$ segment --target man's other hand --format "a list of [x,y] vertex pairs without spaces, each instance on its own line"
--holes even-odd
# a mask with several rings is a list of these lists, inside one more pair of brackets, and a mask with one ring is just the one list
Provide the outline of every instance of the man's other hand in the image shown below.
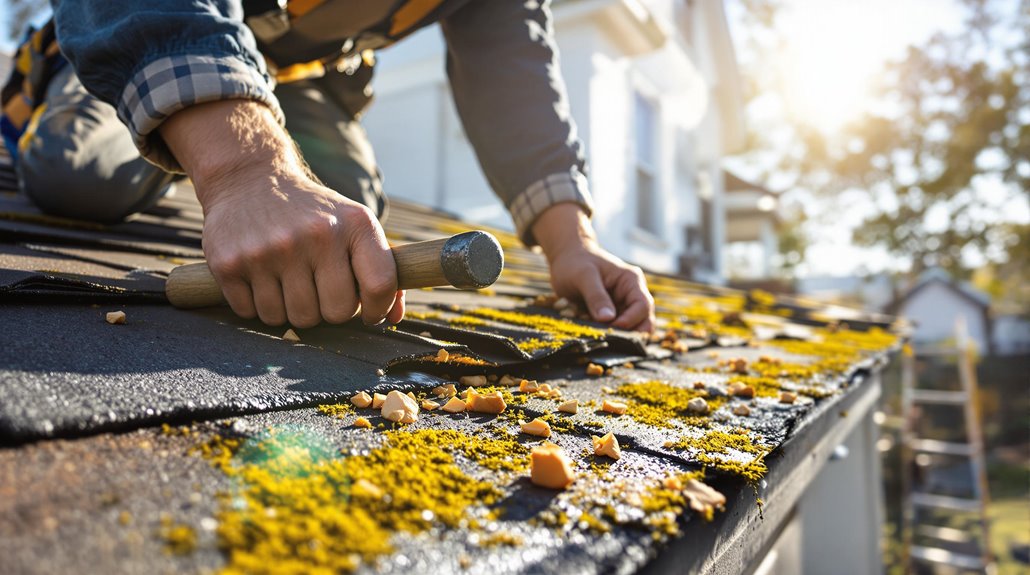
[[545,211],[533,225],[533,233],[549,260],[552,287],[557,295],[584,303],[594,320],[622,329],[650,332],[654,329],[654,303],[641,270],[624,262],[599,246],[587,216],[575,203],[556,204]]
[[263,104],[242,100],[231,100],[197,105],[176,113],[161,125],[161,135],[194,183],[205,214],[203,246],[209,266],[232,309],[243,318],[258,318],[269,325],[291,324],[298,327],[312,327],[320,322],[343,323],[359,313],[366,324],[378,324],[384,319],[396,324],[404,315],[403,293],[397,290],[396,267],[384,233],[372,211],[319,184],[308,171],[289,136]]

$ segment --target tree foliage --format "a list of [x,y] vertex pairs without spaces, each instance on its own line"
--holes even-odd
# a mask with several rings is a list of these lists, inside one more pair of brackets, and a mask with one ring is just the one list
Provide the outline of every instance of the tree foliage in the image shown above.
[[889,66],[874,109],[832,141],[816,131],[803,132],[803,150],[795,166],[819,191],[834,195],[853,188],[868,192],[875,209],[853,233],[854,242],[867,246],[884,246],[890,254],[910,259],[915,274],[929,266],[943,266],[956,277],[968,277],[972,263],[985,261],[1008,262],[1009,252],[1026,234],[1026,224],[1014,224],[1006,212],[1016,202],[1026,202],[1030,188],[1030,0],[1023,0],[1017,21],[996,21],[993,10],[1000,2],[980,0],[966,2],[971,14],[963,31],[953,35],[936,34],[926,45],[910,48],[904,59]]
[[45,0],[4,0],[9,18],[3,33],[8,38],[14,40],[19,40],[23,35],[28,25],[38,16],[48,10],[49,3]]

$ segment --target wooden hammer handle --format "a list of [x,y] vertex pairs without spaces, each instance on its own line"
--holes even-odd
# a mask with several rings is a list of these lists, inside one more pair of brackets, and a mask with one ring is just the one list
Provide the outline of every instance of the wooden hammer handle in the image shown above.
[[[391,249],[397,267],[398,281],[400,290],[451,285],[443,269],[441,262],[441,251],[450,238],[437,239],[396,246]],[[223,294],[205,261],[176,267],[171,272],[166,282],[165,293],[170,303],[178,308],[187,309],[216,306],[226,303]]]

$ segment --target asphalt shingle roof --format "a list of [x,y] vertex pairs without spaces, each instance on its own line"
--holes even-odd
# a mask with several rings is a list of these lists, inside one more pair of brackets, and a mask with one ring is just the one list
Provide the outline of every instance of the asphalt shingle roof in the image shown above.
[[[847,322],[865,332],[836,328],[818,305],[689,284],[673,277],[650,276],[662,327],[655,340],[560,316],[548,299],[547,267],[540,256],[518,246],[513,236],[499,232],[508,267],[494,288],[473,293],[444,289],[410,291],[408,319],[394,329],[349,324],[301,330],[299,345],[281,340],[283,329],[240,320],[225,309],[178,311],[162,303],[163,278],[174,265],[199,259],[200,210],[186,189],[133,222],[107,228],[45,218],[15,194],[0,194],[0,303],[4,329],[0,354],[0,550],[11,572],[63,572],[84,564],[99,572],[199,571],[252,560],[272,571],[300,570],[355,552],[345,536],[316,530],[332,522],[312,502],[312,483],[291,483],[293,496],[272,505],[254,478],[283,465],[313,482],[336,469],[393,469],[401,455],[426,472],[408,481],[439,479],[433,470],[451,460],[461,472],[426,495],[425,526],[397,531],[403,499],[385,495],[369,520],[356,506],[352,476],[330,493],[331,508],[389,529],[391,551],[355,560],[359,569],[398,572],[590,573],[633,570],[649,565],[700,566],[733,552],[712,533],[738,531],[759,521],[755,494],[798,493],[785,488],[804,457],[843,429],[839,412],[873,398],[861,375],[876,370],[894,344],[882,319],[852,314]],[[347,407],[354,392],[399,389],[430,398],[432,388],[470,374],[511,375],[558,387],[563,399],[579,399],[579,413],[557,414],[558,400],[506,389],[508,408],[502,415],[423,413],[416,424],[396,428],[373,410]],[[518,433],[518,420],[548,417],[555,441],[572,459],[580,478],[564,493],[537,488],[526,479],[525,451],[540,439]],[[387,227],[391,241],[417,241],[463,231],[468,227],[449,215],[395,201]],[[705,481],[727,495],[726,511],[702,522],[668,477],[684,478],[705,468]],[[460,523],[448,524],[431,510],[455,483],[474,479],[496,490],[494,503],[468,502]],[[453,444],[425,445],[426,462],[398,447],[397,441],[425,441],[449,429],[468,439],[471,451],[457,452]],[[625,449],[618,463],[592,456],[589,437],[611,431]],[[475,452],[478,445],[504,445],[514,469],[494,467]],[[261,508],[260,537],[230,530],[235,520]],[[302,508],[312,534],[310,553],[298,548],[296,516]],[[753,400],[726,396],[732,380],[751,384],[759,396]],[[703,396],[713,408],[706,416],[686,413],[682,403]],[[599,409],[605,399],[627,402],[630,412],[618,418]],[[267,453],[281,439],[299,434],[310,443]],[[105,324],[105,311],[125,310],[125,325]],[[386,490],[405,490],[408,484],[373,476]],[[795,403],[779,402],[780,388],[800,394]],[[233,459],[213,458],[210,445],[221,445]],[[607,368],[602,376],[587,376],[586,362]],[[268,458],[256,463],[244,455],[254,446]],[[353,426],[359,416],[372,422],[372,431]],[[336,418],[313,408],[335,403]],[[743,404],[752,412],[744,417],[730,412]],[[436,360],[440,348],[448,351],[448,361]],[[274,549],[289,551],[286,563]]]

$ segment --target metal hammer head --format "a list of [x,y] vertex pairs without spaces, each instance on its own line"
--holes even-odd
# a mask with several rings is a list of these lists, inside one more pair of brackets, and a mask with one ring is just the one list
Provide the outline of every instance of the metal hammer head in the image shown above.
[[444,274],[451,285],[461,289],[477,289],[486,287],[492,284],[498,279],[504,264],[502,247],[493,235],[480,231],[470,231],[453,236],[445,243],[441,252],[441,264]]

